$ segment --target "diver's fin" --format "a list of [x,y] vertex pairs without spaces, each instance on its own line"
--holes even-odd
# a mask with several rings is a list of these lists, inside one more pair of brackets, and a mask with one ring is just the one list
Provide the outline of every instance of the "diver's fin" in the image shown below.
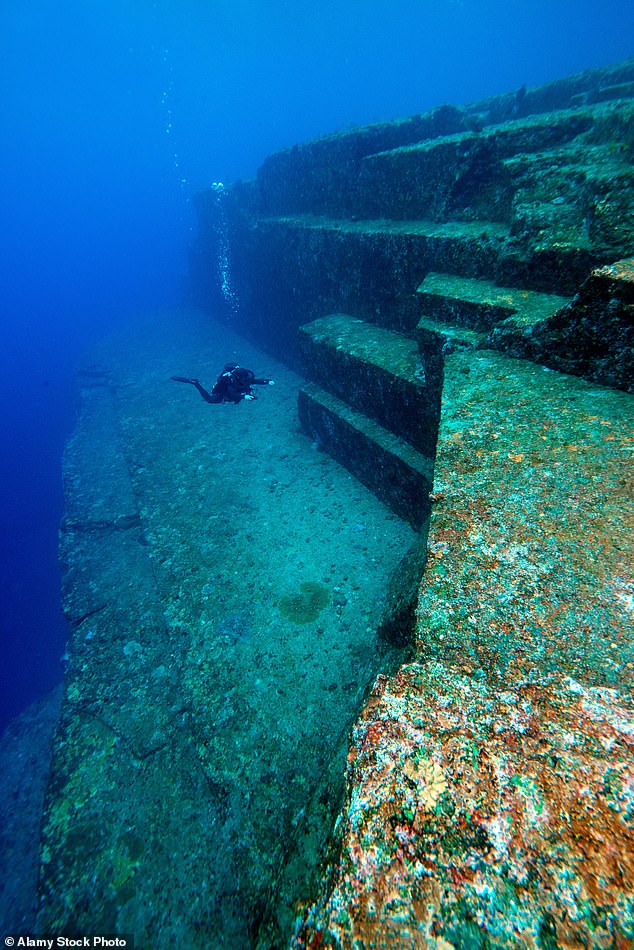
[[194,384],[195,380],[190,378],[183,377],[177,376],[173,376],[169,378],[175,381]]

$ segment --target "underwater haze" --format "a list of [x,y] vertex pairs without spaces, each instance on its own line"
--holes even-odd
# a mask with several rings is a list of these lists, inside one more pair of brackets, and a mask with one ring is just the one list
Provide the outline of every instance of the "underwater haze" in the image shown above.
[[361,124],[416,113],[445,102],[467,102],[620,60],[634,53],[634,4],[629,0],[365,0],[314,3],[300,0],[211,0],[194,2],[114,0],[23,0],[0,8],[0,74],[1,78],[0,229],[2,484],[0,494],[2,553],[1,725],[61,679],[66,630],[60,606],[57,531],[62,512],[61,454],[74,421],[73,368],[84,350],[123,322],[188,296],[187,250],[194,224],[190,196],[213,181],[252,177],[268,153],[312,137]]

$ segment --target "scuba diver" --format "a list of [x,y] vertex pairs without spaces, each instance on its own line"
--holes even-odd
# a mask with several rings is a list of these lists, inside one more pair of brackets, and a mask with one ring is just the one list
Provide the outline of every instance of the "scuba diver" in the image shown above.
[[262,379],[256,378],[253,372],[234,363],[227,363],[210,393],[202,386],[197,378],[191,378],[176,376],[170,378],[175,381],[192,384],[206,402],[216,404],[226,402],[239,403],[242,399],[251,400],[257,398],[250,388],[254,385],[273,385],[274,381],[270,379]]

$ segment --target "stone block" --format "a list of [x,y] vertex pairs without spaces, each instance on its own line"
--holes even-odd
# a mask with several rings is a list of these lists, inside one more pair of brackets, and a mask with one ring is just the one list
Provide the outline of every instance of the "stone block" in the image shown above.
[[434,456],[437,436],[442,375],[440,352],[430,350],[423,361],[415,340],[344,314],[334,314],[316,320],[300,328],[299,336],[304,370],[307,376],[356,410],[365,414],[430,457]]
[[321,448],[329,453],[397,514],[416,529],[420,529],[429,511],[429,496],[433,481],[433,460],[419,453],[372,420],[353,410],[345,403],[313,384],[309,384],[298,392],[298,407],[300,422],[305,433]]
[[489,346],[601,384],[630,392],[634,391],[634,259],[627,259],[593,270],[572,302],[541,321],[523,325],[507,321],[491,333],[488,340]]

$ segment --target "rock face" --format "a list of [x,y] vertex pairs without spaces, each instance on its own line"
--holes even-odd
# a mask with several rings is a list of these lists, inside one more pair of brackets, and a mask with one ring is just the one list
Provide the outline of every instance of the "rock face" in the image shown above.
[[461,947],[627,946],[632,937],[632,907],[631,736],[632,705],[621,705],[612,694],[558,676],[515,684],[487,683],[432,662],[405,665],[392,681],[379,680],[354,731],[348,767],[349,794],[343,818],[343,847],[321,901],[312,906],[296,932],[293,947]]
[[0,924],[5,934],[33,933],[37,912],[38,848],[42,808],[51,758],[52,743],[61,704],[61,684],[44,698],[34,703],[8,725],[0,740],[0,781],[2,785],[0,800],[0,856],[2,871],[0,882]]
[[[410,659],[393,678],[380,676],[354,728],[348,758],[346,795],[320,888],[298,916],[293,946],[345,948],[627,946],[634,940],[634,753],[633,492],[628,467],[633,443],[634,141],[634,65],[631,61],[535,89],[317,140],[270,157],[254,181],[199,196],[200,238],[191,259],[207,296],[262,346],[301,366],[311,381],[298,398],[302,427],[401,517],[428,533],[426,567],[420,582]],[[388,453],[395,437],[408,461],[400,468]],[[219,258],[232,294],[212,275]],[[221,237],[230,253],[217,255]]]
[[634,391],[634,257],[594,269],[570,304],[535,324],[525,333],[501,328],[494,337],[493,345],[504,348],[508,352],[530,358],[562,371],[576,374],[606,385]]

